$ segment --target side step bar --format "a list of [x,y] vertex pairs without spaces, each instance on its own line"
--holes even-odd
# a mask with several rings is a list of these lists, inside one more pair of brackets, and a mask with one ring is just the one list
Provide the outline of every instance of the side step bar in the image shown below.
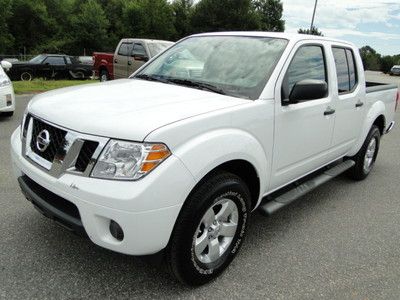
[[355,162],[352,160],[347,160],[327,170],[321,174],[305,182],[291,190],[269,201],[264,204],[261,204],[259,208],[261,212],[267,215],[270,215],[289,204],[311,191],[349,169],[355,165]]

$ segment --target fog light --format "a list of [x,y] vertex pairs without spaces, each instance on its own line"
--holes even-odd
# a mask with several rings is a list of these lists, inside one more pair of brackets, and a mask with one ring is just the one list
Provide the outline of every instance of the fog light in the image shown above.
[[12,105],[12,99],[11,94],[7,94],[6,97],[6,102],[7,104],[5,105],[10,106]]
[[112,220],[111,219],[109,229],[112,236],[119,241],[122,241],[124,237],[124,234],[122,229],[120,225],[114,221]]

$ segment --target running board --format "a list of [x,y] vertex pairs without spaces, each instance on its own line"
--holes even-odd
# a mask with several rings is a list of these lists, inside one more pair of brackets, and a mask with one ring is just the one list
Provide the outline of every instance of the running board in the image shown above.
[[321,185],[332,179],[354,166],[355,162],[352,160],[347,160],[327,170],[321,174],[305,182],[291,190],[269,201],[264,204],[260,205],[259,209],[266,215],[270,215],[289,204]]

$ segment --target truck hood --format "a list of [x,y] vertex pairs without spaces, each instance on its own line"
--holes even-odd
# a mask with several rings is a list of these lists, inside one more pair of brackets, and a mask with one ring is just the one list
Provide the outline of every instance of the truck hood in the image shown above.
[[61,89],[38,95],[30,102],[28,109],[32,114],[57,125],[83,133],[121,139],[141,141],[151,132],[160,127],[201,114],[238,105],[249,103],[249,100],[236,98],[196,89],[173,85],[134,79],[122,79],[108,82]]

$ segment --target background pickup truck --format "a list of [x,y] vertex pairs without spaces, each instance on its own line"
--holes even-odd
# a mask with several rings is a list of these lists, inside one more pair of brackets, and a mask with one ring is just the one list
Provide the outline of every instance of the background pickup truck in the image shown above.
[[129,76],[151,58],[155,56],[173,44],[173,42],[160,40],[139,39],[127,38],[120,41],[116,49],[114,54],[110,53],[94,52],[93,55],[95,75],[99,77],[100,81],[105,81],[109,80],[129,77]]
[[87,234],[94,243],[111,250],[132,255],[147,255],[162,252],[172,273],[180,281],[193,285],[204,284],[217,276],[228,266],[240,249],[252,212],[257,209],[265,214],[271,214],[345,171],[354,180],[364,180],[373,168],[378,152],[381,138],[393,128],[395,112],[399,96],[396,86],[366,83],[362,62],[357,47],[349,43],[324,37],[263,32],[227,32],[195,35],[182,40],[146,64],[128,79],[65,89],[35,96],[28,106],[22,124],[11,136],[12,158],[18,181],[25,196],[44,214],[74,231]]
[[26,62],[16,62],[12,64],[12,66],[8,72],[9,77],[13,80],[31,81],[34,78],[57,79],[86,79],[92,77],[92,67],[93,66],[81,63],[76,57],[66,55],[46,54],[41,54]]

